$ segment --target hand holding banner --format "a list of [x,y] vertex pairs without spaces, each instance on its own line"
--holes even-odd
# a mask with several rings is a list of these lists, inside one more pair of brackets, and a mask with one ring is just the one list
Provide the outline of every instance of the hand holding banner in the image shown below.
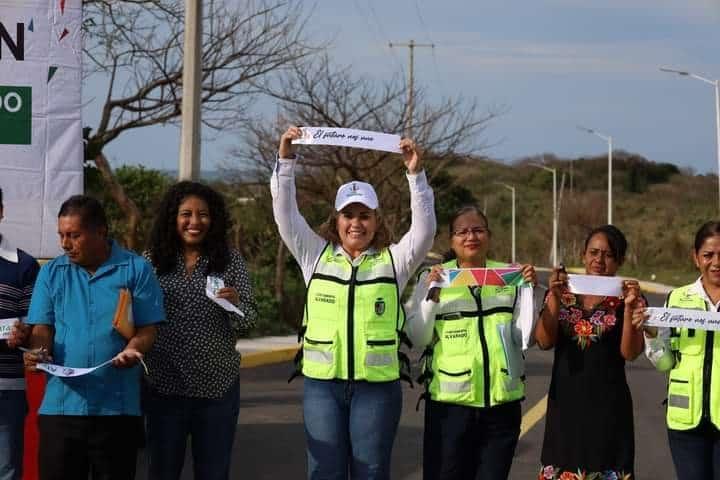
[[301,127],[302,137],[292,141],[293,144],[316,145],[328,145],[367,149],[395,153],[402,153],[399,145],[401,139],[399,135],[389,134],[377,132],[361,130],[341,128],[323,127]]

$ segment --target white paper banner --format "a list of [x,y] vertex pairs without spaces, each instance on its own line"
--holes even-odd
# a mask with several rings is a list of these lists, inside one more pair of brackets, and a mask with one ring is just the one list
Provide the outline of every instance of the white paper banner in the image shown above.
[[618,297],[622,296],[623,279],[619,277],[612,277],[596,275],[588,275],[568,274],[568,287],[571,293],[588,295],[609,296]]
[[226,299],[217,297],[218,290],[224,287],[224,282],[221,278],[208,275],[206,285],[206,295],[213,301],[227,311],[229,311],[237,314],[244,318],[245,316],[242,311]]
[[301,127],[302,138],[292,141],[293,144],[318,145],[328,145],[367,149],[397,153],[401,152],[399,145],[402,138],[398,135],[370,131],[342,128],[322,127]]
[[716,312],[710,312],[697,310],[668,308],[650,307],[646,309],[650,317],[646,320],[645,325],[657,327],[664,327],[687,328],[705,330],[720,331],[720,313]]
[[61,253],[57,238],[57,215],[60,204],[71,195],[83,192],[83,152],[81,107],[82,63],[82,0],[0,0],[0,186],[4,194],[4,215],[2,231],[14,244],[37,257],[50,258]]
[[12,328],[16,321],[19,321],[19,318],[7,318],[5,319],[0,319],[0,339],[9,339]]
[[60,377],[77,377],[86,375],[111,363],[113,359],[111,359],[97,366],[88,368],[70,367],[46,363],[39,363],[36,365],[36,369],[44,371],[52,375]]

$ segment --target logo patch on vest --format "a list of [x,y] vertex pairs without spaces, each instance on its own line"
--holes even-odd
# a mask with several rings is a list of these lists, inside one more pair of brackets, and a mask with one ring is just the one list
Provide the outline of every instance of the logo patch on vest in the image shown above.
[[377,298],[374,305],[375,314],[379,316],[383,315],[385,312],[385,308],[386,306],[384,300],[381,298]]

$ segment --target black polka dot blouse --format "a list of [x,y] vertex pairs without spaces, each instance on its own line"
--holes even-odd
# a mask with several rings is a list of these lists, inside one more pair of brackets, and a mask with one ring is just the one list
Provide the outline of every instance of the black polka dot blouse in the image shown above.
[[187,275],[182,255],[178,255],[176,266],[172,272],[157,276],[164,294],[164,304],[168,322],[158,325],[158,334],[152,349],[146,356],[149,373],[147,379],[148,387],[160,394],[204,398],[220,398],[233,384],[239,376],[240,356],[235,347],[237,339],[255,325],[257,310],[250,280],[245,263],[238,251],[231,250],[230,261],[222,275],[212,274],[223,279],[225,286],[238,289],[240,301],[238,308],[245,314],[244,318],[237,314],[226,311],[205,295],[208,259],[202,255],[191,275]]

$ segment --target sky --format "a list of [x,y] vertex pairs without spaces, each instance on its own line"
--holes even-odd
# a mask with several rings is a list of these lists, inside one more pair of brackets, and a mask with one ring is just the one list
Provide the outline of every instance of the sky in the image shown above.
[[[408,72],[408,48],[389,49],[388,42],[418,42],[435,44],[435,49],[416,48],[415,81],[433,99],[458,95],[476,98],[481,106],[503,106],[508,112],[493,121],[480,140],[493,146],[483,153],[502,162],[547,152],[569,157],[606,154],[606,141],[576,129],[579,124],[613,137],[614,148],[636,153],[658,162],[670,162],[703,173],[718,173],[714,87],[701,81],[659,71],[659,66],[670,66],[712,79],[720,78],[720,0],[385,0],[319,0],[298,2],[298,9],[313,10],[306,34],[319,42],[330,41],[329,54],[338,65],[351,65],[355,73],[380,80]],[[179,129],[175,127],[156,127],[125,133],[105,149],[113,166],[136,163],[137,159],[152,158],[146,167],[177,169]],[[226,161],[228,150],[241,141],[234,132],[215,134],[202,145],[202,170],[213,170]],[[99,83],[84,86],[86,125],[97,119]],[[262,101],[256,105],[256,114],[275,112],[272,102]]]

